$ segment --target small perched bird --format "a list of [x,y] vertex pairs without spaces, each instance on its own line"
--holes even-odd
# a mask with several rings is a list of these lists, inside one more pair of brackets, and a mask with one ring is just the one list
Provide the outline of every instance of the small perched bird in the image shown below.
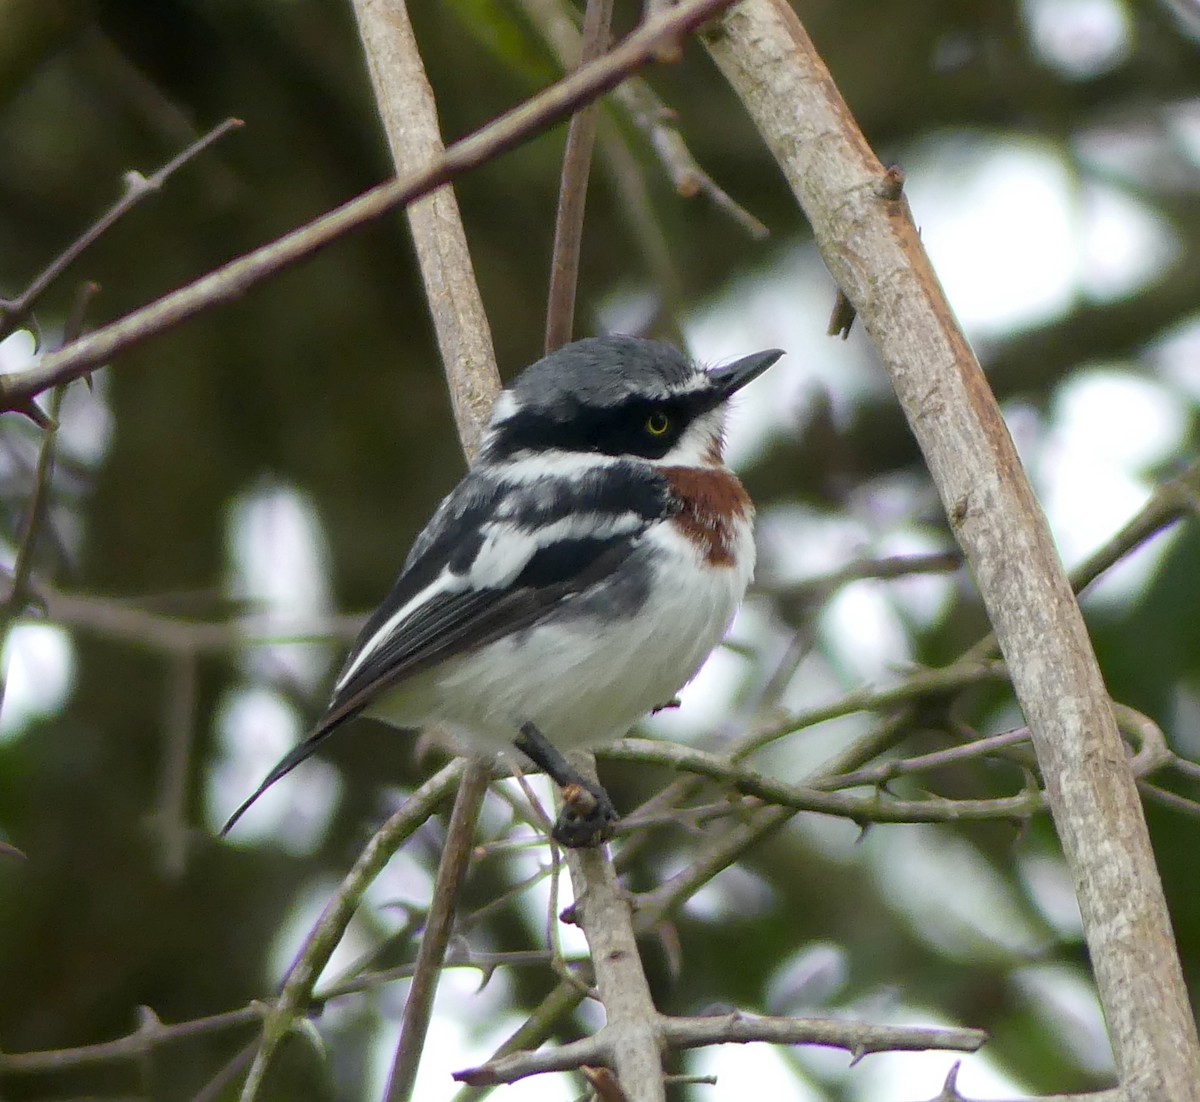
[[403,729],[443,723],[473,752],[490,755],[515,745],[570,793],[552,835],[568,846],[594,845],[610,836],[617,814],[603,789],[579,776],[558,750],[600,744],[621,736],[645,713],[668,704],[720,641],[747,589],[755,564],[751,501],[723,460],[723,423],[729,398],[784,354],[770,349],[706,371],[668,344],[625,336],[588,338],[563,347],[527,368],[496,401],[476,462],[419,535],[393,588],[354,641],[325,713],[307,738],[283,758],[223,828],[227,832],[259,795],[310,755],[339,726],[362,712]]

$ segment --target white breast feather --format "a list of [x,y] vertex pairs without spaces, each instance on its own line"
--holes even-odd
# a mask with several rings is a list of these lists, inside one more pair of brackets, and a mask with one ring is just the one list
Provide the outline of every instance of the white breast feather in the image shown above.
[[650,710],[668,702],[695,673],[726,631],[752,577],[755,555],[750,520],[736,521],[734,566],[714,568],[670,521],[652,526],[644,538],[656,544],[658,566],[642,609],[602,630],[592,618],[551,622],[486,647],[413,679],[379,700],[369,712],[398,726],[419,726],[439,720],[453,727],[468,745],[482,752],[507,748],[522,722],[531,721],[556,745],[570,747],[601,743],[619,736]]

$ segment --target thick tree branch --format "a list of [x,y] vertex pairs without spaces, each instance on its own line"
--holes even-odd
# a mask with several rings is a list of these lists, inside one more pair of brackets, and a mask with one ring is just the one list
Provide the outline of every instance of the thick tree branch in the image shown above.
[[[489,325],[475,278],[466,236],[453,189],[447,185],[408,205],[406,212],[452,398],[459,436],[468,460],[475,455],[494,400],[501,387]],[[432,165],[445,156],[433,92],[428,81],[403,0],[352,0],[379,110],[398,177],[415,166]]]
[[1200,1100],[1200,1052],[1141,806],[1087,633],[1049,532],[988,386],[942,294],[904,199],[891,197],[887,175],[868,146],[794,13],[782,0],[746,0],[706,38],[710,52],[753,116],[810,220],[825,262],[877,345],[978,583],[1033,736],[1051,808],[1076,887],[1095,975],[1123,1085],[1134,1102]]
[[[407,214],[454,409],[460,441],[469,462],[478,451],[492,406],[501,388],[491,333],[474,274],[466,236],[453,189],[447,185],[408,207]],[[487,761],[473,760],[465,762],[438,869],[433,898],[425,923],[385,1095],[388,1102],[403,1102],[411,1098],[433,1008],[433,1003],[462,885],[469,867],[477,820],[492,772]],[[445,156],[435,100],[403,0],[354,0],[354,7],[375,94],[398,175],[412,164],[432,163]]]

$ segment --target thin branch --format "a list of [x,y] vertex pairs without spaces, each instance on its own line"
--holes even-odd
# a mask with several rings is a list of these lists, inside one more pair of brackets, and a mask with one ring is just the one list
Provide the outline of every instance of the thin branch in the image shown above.
[[[498,952],[475,951],[457,941],[448,946],[442,962],[442,969],[476,969],[480,974],[480,990],[487,985],[498,969],[543,966],[550,964],[552,953],[547,950],[522,950]],[[349,994],[373,990],[384,985],[413,977],[418,967],[418,962],[414,961],[397,967],[363,972],[337,980],[313,992],[313,1005],[320,1006]],[[587,963],[585,958],[568,962],[581,967]]]
[[1024,820],[1044,808],[1046,799],[1041,791],[1033,789],[1016,796],[981,799],[950,799],[934,796],[919,800],[902,800],[880,793],[862,796],[781,781],[750,769],[732,764],[727,757],[680,744],[639,739],[623,739],[605,746],[600,753],[605,759],[643,764],[655,764],[696,773],[777,806],[846,818],[859,824],[880,823],[954,822],[988,820]]
[[183,652],[172,655],[167,680],[164,707],[165,752],[161,767],[160,792],[155,821],[160,848],[160,860],[163,873],[168,879],[179,880],[186,868],[188,833],[187,802],[188,788],[187,783],[194,740],[198,689],[198,674],[195,656]]
[[594,850],[570,850],[566,856],[576,900],[574,911],[587,939],[607,1024],[594,1038],[601,1042],[604,1059],[582,1061],[612,1067],[629,1102],[665,1102],[666,1097],[655,1004],[643,966],[631,919],[629,898],[621,888],[605,846]]
[[449,797],[459,783],[465,770],[465,761],[457,758],[420,786],[373,836],[326,906],[289,971],[278,999],[264,1020],[261,1045],[255,1056],[241,1094],[242,1102],[249,1102],[258,1097],[274,1050],[310,1004],[314,986],[342,937],[366,890],[397,850]]
[[144,198],[160,190],[174,173],[230,131],[244,125],[240,119],[229,118],[190,144],[179,154],[147,178],[134,169],[124,175],[125,192],[112,206],[48,265],[17,298],[7,301],[0,299],[0,342],[20,325],[48,287],[89,247]]
[[[491,333],[474,273],[465,231],[452,187],[443,187],[408,207],[407,214],[454,409],[459,438],[469,461],[478,451],[493,403],[501,388]],[[387,1102],[406,1102],[412,1095],[459,895],[470,864],[477,818],[492,775],[489,762],[474,759],[465,763],[438,869],[433,899],[426,920],[385,1095]],[[397,172],[413,164],[430,163],[446,156],[438,122],[436,102],[403,0],[354,0],[354,8],[375,94]]]
[[[1088,557],[1070,572],[1070,582],[1075,593],[1082,593],[1111,568],[1155,537],[1168,530],[1181,520],[1200,514],[1200,461],[1196,461],[1178,475],[1159,484],[1138,512]],[[963,658],[985,659],[997,653],[997,641],[994,633],[989,633],[971,648]]]
[[[613,91],[613,99],[643,134],[679,196],[687,200],[701,194],[741,226],[752,237],[760,241],[770,235],[764,224],[729,196],[697,162],[675,124],[677,115],[661,101],[647,82],[638,77],[625,82]],[[527,17],[555,53],[564,70],[572,68],[580,55],[580,33],[571,16],[569,6],[559,0],[521,0],[521,6]],[[661,3],[660,10],[670,5]],[[647,18],[653,14],[647,9]]]
[[940,696],[953,694],[968,686],[986,681],[1007,679],[1007,670],[1003,662],[992,660],[959,660],[949,666],[937,669],[921,669],[896,685],[881,689],[868,686],[855,690],[834,701],[801,712],[769,717],[739,738],[733,752],[733,760],[739,760],[768,744],[796,731],[862,711],[881,712]]
[[957,549],[926,554],[889,556],[877,559],[868,559],[852,562],[834,572],[792,583],[756,582],[756,589],[778,598],[808,606],[824,600],[839,589],[859,580],[890,580],[921,574],[955,572],[963,566],[962,554]]
[[[52,392],[49,415],[44,415],[32,401],[25,403],[22,410],[39,424],[43,432],[22,534],[17,548],[9,591],[0,610],[0,646],[7,640],[10,629],[29,601],[36,551],[43,528],[49,516],[57,452],[59,419],[66,387],[60,385]],[[82,328],[87,308],[99,287],[89,281],[80,288],[64,331],[64,339],[68,341],[76,337]],[[3,707],[7,683],[4,671],[0,668],[0,711]]]
[[0,1073],[9,1074],[48,1073],[122,1060],[139,1060],[159,1046],[200,1036],[205,1036],[261,1021],[269,1009],[265,1004],[256,1002],[240,1009],[169,1025],[147,1016],[135,1031],[117,1040],[72,1048],[20,1053],[0,1053]]
[[[599,103],[593,102],[576,113],[571,120],[564,154],[552,252],[546,322],[545,351],[548,355],[572,339],[587,190],[598,119]],[[584,65],[603,55],[608,42],[613,6],[612,0],[588,0],[585,14],[579,65]]]
[[[963,744],[906,759],[885,762],[852,772],[831,775],[815,782],[814,787],[823,790],[834,790],[867,785],[881,786],[898,777],[935,770],[1032,742],[1027,726],[1013,731],[975,739]],[[1178,760],[1169,748],[1161,728],[1148,717],[1129,707],[1113,702],[1113,712],[1122,731],[1138,743],[1130,765],[1136,777],[1145,777]]]
[[[1044,1096],[1039,1096],[1035,1099],[1024,1099],[1019,1102],[1130,1102],[1128,1093],[1118,1088],[1110,1090],[1077,1094],[1059,1094]],[[956,1062],[948,1071],[942,1091],[927,1102],[972,1102],[962,1094],[957,1090],[957,1078],[961,1063]],[[1018,1102],[1017,1100],[995,1100],[995,1102]]]
[[[891,1026],[827,1019],[778,1018],[734,1013],[720,1016],[693,1018],[673,1018],[658,1014],[655,1026],[664,1042],[678,1050],[727,1043],[811,1044],[847,1050],[855,1060],[874,1052],[943,1050],[975,1052],[988,1037],[981,1030]],[[548,1049],[496,1058],[483,1065],[455,1073],[454,1078],[473,1087],[510,1083],[538,1074],[574,1070],[588,1063],[604,1063],[606,1054],[598,1036]]]
[[189,1102],[216,1102],[220,1099],[227,1097],[226,1091],[247,1069],[251,1065],[260,1041],[256,1038],[241,1049],[214,1074],[209,1080],[192,1098]]
[[934,1050],[977,1051],[987,1039],[986,1032],[976,1029],[963,1029],[873,1025],[866,1023],[823,1018],[813,1019],[752,1015],[735,1012],[727,1015],[683,1018],[662,1017],[661,1024],[664,1039],[675,1048],[684,1049],[727,1043],[811,1044],[848,1050],[856,1061],[866,1055],[884,1051],[919,1051]]
[[256,646],[352,640],[362,628],[364,614],[325,615],[281,622],[274,614],[253,613],[223,621],[212,622],[184,619],[141,607],[132,600],[60,591],[35,578],[31,583],[30,600],[38,606],[45,620],[103,637],[174,654],[219,654]]
[[631,73],[655,60],[662,45],[698,28],[734,0],[682,0],[666,14],[640,26],[605,55],[568,76],[448,148],[444,156],[404,178],[383,183],[312,222],[95,331],[52,354],[27,371],[0,378],[0,410],[15,409],[55,384],[71,381],[111,360],[115,355],[163,333],[207,309],[239,299],[251,288],[310,256],[369,221],[425,195],[467,171],[496,158],[567,117],[579,107],[609,90]]
[[[6,639],[11,626],[24,610],[30,599],[35,556],[40,535],[49,513],[51,492],[55,466],[58,422],[64,390],[61,386],[55,389],[50,402],[50,422],[43,432],[29,501],[26,507],[22,534],[17,548],[10,587],[0,611],[0,641]],[[0,679],[0,709],[3,705],[4,683]]]
[[467,762],[462,774],[439,867],[432,900],[421,939],[416,966],[405,1006],[400,1034],[385,1094],[386,1102],[407,1102],[411,1098],[433,1008],[433,1001],[453,923],[457,902],[471,859],[474,832],[480,810],[491,776],[489,763],[477,760]]

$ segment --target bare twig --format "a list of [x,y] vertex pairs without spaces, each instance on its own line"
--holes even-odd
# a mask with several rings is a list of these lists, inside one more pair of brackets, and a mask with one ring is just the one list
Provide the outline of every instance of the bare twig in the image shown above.
[[154,818],[157,838],[160,844],[160,860],[164,875],[173,880],[182,876],[186,867],[188,832],[187,810],[188,776],[195,730],[195,715],[198,687],[195,655],[178,653],[171,657],[171,665],[167,679],[164,712],[165,751],[161,771],[159,804]]
[[[855,1060],[872,1052],[943,1050],[975,1052],[987,1038],[981,1030],[886,1026],[829,1019],[779,1018],[735,1013],[711,1017],[679,1018],[658,1015],[654,1026],[666,1044],[682,1049],[729,1043],[811,1044],[847,1050]],[[606,1055],[598,1036],[547,1050],[522,1053],[496,1058],[481,1066],[454,1074],[457,1080],[475,1086],[511,1083],[535,1074],[576,1069],[587,1063],[603,1063]]]
[[85,1046],[44,1051],[19,1053],[0,1053],[0,1073],[11,1074],[47,1073],[121,1060],[140,1060],[149,1052],[162,1045],[224,1031],[261,1021],[268,1009],[264,1003],[253,1003],[245,1008],[165,1026],[155,1018],[145,1017],[137,1029],[125,1037],[112,1041]]
[[[1040,1095],[1035,1099],[1020,1100],[1020,1102],[1131,1102],[1126,1092],[1118,1088],[1110,1090],[1077,1094]],[[960,1065],[957,1061],[948,1072],[942,1091],[927,1102],[972,1102],[962,1094],[957,1090],[957,1078]],[[996,1102],[1017,1102],[1017,1100],[996,1100]]]
[[[598,116],[599,104],[594,101],[571,118],[563,161],[551,264],[546,322],[545,349],[547,355],[572,339],[586,198]],[[579,64],[583,65],[603,55],[607,45],[612,14],[612,0],[587,0]]]
[[133,169],[124,176],[125,192],[104,214],[50,263],[17,298],[9,301],[0,300],[0,340],[4,339],[20,325],[44,292],[80,255],[144,198],[158,191],[176,171],[230,131],[243,125],[240,119],[229,118],[193,142],[179,154],[149,177],[145,177]]
[[[487,984],[498,969],[540,966],[550,963],[551,953],[547,950],[524,950],[497,952],[473,951],[456,937],[456,941],[447,947],[441,966],[445,969],[476,969],[480,974],[480,989]],[[312,999],[314,1005],[321,1005],[349,994],[373,990],[388,983],[412,978],[419,965],[413,962],[391,968],[363,972],[337,979],[314,992]],[[571,962],[583,965],[585,960]]]
[[227,1096],[226,1091],[251,1064],[260,1041],[256,1038],[235,1053],[209,1080],[192,1098],[190,1102],[214,1102]]
[[493,159],[558,122],[655,59],[662,44],[695,30],[734,0],[682,0],[666,14],[639,27],[604,56],[568,76],[447,149],[445,155],[403,179],[386,182],[287,235],[240,258],[49,355],[27,371],[0,379],[0,410],[17,408],[48,387],[77,378],[110,360],[116,354],[163,333],[207,309],[241,298],[247,290],[314,254],[365,223],[430,192],[463,173]]
[[705,42],[713,57],[737,91],[774,153],[810,220],[826,264],[857,311],[880,353],[933,475],[952,527],[967,556],[1009,665],[1013,686],[1029,723],[1055,822],[1075,882],[1096,979],[1123,1085],[1134,1102],[1200,1100],[1200,1050],[1142,811],[1091,644],[1047,527],[983,374],[946,304],[910,213],[864,139],[795,14],[783,0],[745,0]]
[[606,746],[601,753],[607,759],[645,764],[657,764],[692,772],[730,786],[740,793],[783,807],[847,818],[857,823],[950,822],[986,820],[1024,820],[1044,807],[1044,795],[1035,789],[1013,796],[984,799],[950,799],[934,796],[919,800],[902,800],[880,793],[862,796],[780,781],[761,773],[731,763],[728,757],[680,744],[640,739],[622,739]]
[[850,563],[834,572],[792,583],[755,582],[757,589],[788,601],[797,601],[807,605],[827,598],[835,591],[856,581],[872,579],[889,580],[920,574],[954,572],[962,567],[962,555],[956,550],[923,554],[890,556],[878,559],[867,559]]
[[568,851],[567,859],[576,898],[575,911],[588,943],[607,1025],[595,1036],[601,1043],[605,1058],[585,1063],[600,1063],[613,1069],[629,1102],[666,1102],[655,1004],[643,967],[631,919],[629,900],[617,881],[616,873],[605,847],[594,850]]
[[[823,790],[834,790],[865,785],[884,785],[893,778],[941,768],[1031,742],[1029,728],[1021,728],[1016,730],[981,738],[956,746],[907,759],[892,761],[846,773],[829,775],[814,782],[813,787]],[[1113,712],[1122,731],[1133,738],[1137,745],[1130,764],[1134,773],[1139,778],[1148,776],[1176,760],[1168,747],[1161,728],[1146,716],[1129,707],[1113,702]]]
[[490,778],[488,763],[476,760],[466,762],[450,821],[433,897],[422,935],[415,969],[404,1011],[400,1035],[384,1097],[387,1102],[407,1102],[411,1097],[432,1011],[434,995],[450,935],[458,898],[470,861],[475,827]]
[[684,1018],[662,1017],[662,1028],[665,1039],[674,1047],[684,1049],[727,1043],[810,1044],[847,1049],[855,1060],[869,1054],[884,1051],[956,1050],[974,1052],[987,1040],[987,1034],[981,1030],[877,1025],[832,1019],[810,1019],[753,1015],[736,1012],[727,1015]]
[[[614,89],[613,99],[643,133],[679,196],[687,200],[701,194],[734,220],[752,237],[760,240],[769,236],[769,230],[763,223],[729,196],[697,162],[675,124],[676,114],[663,104],[648,83],[635,77]],[[530,21],[554,51],[565,70],[576,65],[580,52],[580,34],[569,12],[569,6],[559,0],[521,0],[521,5]],[[657,8],[664,9],[669,5],[661,4]],[[648,7],[647,18],[652,14]]]
[[290,643],[300,644],[336,640],[349,641],[357,635],[365,618],[362,614],[320,616],[282,623],[273,615],[252,613],[225,621],[211,622],[181,618],[141,607],[132,601],[104,596],[60,591],[35,578],[30,586],[30,597],[39,607],[46,620],[106,638],[173,654],[184,653],[196,655],[227,652],[249,647]]
[[970,685],[993,680],[1005,680],[1008,671],[1002,662],[994,660],[960,660],[944,668],[919,670],[894,686],[881,689],[867,686],[853,691],[834,701],[801,712],[769,717],[739,738],[733,752],[734,761],[743,758],[773,741],[791,733],[860,711],[878,712],[908,705],[927,698],[953,694]]
[[[1140,548],[1151,539],[1170,528],[1180,520],[1200,514],[1200,461],[1196,461],[1179,474],[1159,484],[1138,512],[1088,557],[1071,571],[1070,582],[1075,592],[1082,593],[1117,563]],[[973,646],[964,658],[984,659],[996,653],[997,643],[995,633],[990,633]]]
[[258,1097],[274,1050],[309,1004],[315,984],[344,933],[365,891],[397,850],[455,790],[465,770],[465,761],[457,758],[419,787],[374,835],[325,907],[288,974],[279,997],[264,1020],[261,1045],[256,1053],[241,1094],[242,1102],[249,1102]]

